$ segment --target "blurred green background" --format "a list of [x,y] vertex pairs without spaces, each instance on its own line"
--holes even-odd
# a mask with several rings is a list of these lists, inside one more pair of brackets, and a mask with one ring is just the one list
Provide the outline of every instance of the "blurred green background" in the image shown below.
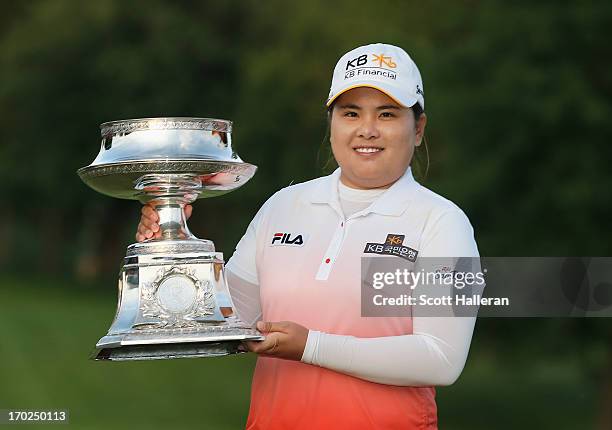
[[[140,211],[139,203],[108,198],[85,187],[74,172],[94,159],[99,147],[99,123],[110,120],[160,116],[199,116],[234,120],[233,144],[242,158],[260,167],[255,178],[237,192],[196,204],[190,227],[197,236],[212,239],[228,259],[252,216],[267,197],[282,187],[322,175],[329,152],[325,138],[325,101],[335,61],[345,52],[361,44],[384,42],[403,46],[417,62],[423,76],[427,103],[430,168],[421,183],[461,205],[473,223],[482,256],[611,256],[612,182],[612,3],[608,1],[547,2],[451,1],[198,1],[38,0],[17,2],[1,1],[0,32],[0,182],[4,186],[0,215],[0,408],[67,408],[74,428],[242,428],[246,419],[254,357],[249,354],[224,358],[137,363],[99,363],[86,360],[93,346],[110,325],[116,306],[116,276],[126,246],[132,242]],[[535,428],[542,429],[612,429],[612,322],[608,319],[479,319],[469,360],[457,384],[437,390],[441,429]]]

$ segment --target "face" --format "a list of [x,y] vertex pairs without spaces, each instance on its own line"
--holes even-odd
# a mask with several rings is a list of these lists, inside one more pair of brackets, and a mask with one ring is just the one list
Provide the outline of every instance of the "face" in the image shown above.
[[402,176],[410,164],[416,146],[421,144],[426,122],[425,113],[415,122],[413,110],[401,106],[379,90],[366,87],[360,87],[344,92],[336,101],[331,116],[331,145],[334,156],[341,169],[341,182],[350,187],[360,189],[385,188],[390,186]]

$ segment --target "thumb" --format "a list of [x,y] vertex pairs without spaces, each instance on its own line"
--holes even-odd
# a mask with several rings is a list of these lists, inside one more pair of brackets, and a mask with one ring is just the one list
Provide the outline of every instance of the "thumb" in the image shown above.
[[277,322],[270,322],[258,321],[256,326],[259,331],[263,333],[276,332],[284,332],[284,324]]

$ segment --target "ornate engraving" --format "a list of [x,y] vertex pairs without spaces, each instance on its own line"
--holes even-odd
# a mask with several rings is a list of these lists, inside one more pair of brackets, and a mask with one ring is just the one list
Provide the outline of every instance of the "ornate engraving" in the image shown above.
[[[141,291],[141,310],[144,317],[156,318],[160,321],[152,324],[156,328],[170,327],[174,328],[197,327],[197,319],[209,315],[213,315],[216,307],[213,289],[209,281],[201,282],[195,275],[195,270],[178,266],[173,266],[168,269],[160,269],[155,280],[148,284],[143,285]],[[178,289],[177,293],[173,292],[173,288]],[[172,287],[172,283],[177,284]]]
[[221,173],[246,174],[254,170],[249,164],[239,162],[209,161],[201,160],[195,161],[162,160],[158,161],[150,161],[142,162],[136,161],[93,166],[89,166],[79,169],[78,173],[83,180],[110,175],[118,175],[140,173],[179,173],[184,172],[189,173],[210,172]]
[[182,129],[214,131],[231,133],[232,129],[232,125],[231,121],[217,119],[201,118],[146,118],[140,119],[107,122],[100,125],[101,133],[103,137],[110,135],[121,134],[126,134],[137,131],[146,130]]
[[[177,254],[184,253],[207,252],[215,252],[214,244],[210,241],[202,240],[185,241],[181,242],[164,243],[164,241],[156,241],[150,245],[146,244],[136,244],[136,246],[132,245],[127,249],[126,257],[160,254]],[[213,261],[217,257],[205,255],[196,257],[200,259],[207,259]]]

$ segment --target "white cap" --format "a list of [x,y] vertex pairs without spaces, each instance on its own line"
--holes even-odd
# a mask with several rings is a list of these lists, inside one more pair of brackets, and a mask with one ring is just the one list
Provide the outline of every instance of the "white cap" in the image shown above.
[[409,108],[418,102],[424,111],[424,91],[420,73],[415,63],[403,49],[392,45],[378,43],[358,47],[343,55],[335,66],[330,92],[326,104],[328,108],[334,100],[343,93],[355,87],[369,87],[377,89],[387,95],[399,104]]

